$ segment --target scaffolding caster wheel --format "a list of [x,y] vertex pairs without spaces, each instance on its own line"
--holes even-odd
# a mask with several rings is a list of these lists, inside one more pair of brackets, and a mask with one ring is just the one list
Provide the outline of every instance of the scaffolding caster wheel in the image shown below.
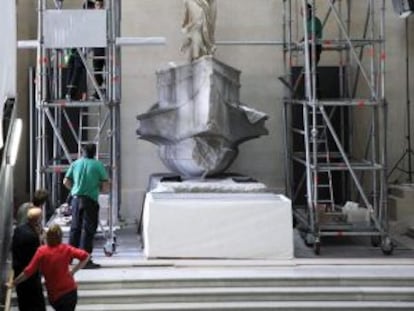
[[387,236],[385,237],[383,237],[381,243],[381,249],[384,255],[391,255],[393,251],[394,247],[394,246],[391,239]]
[[315,238],[313,234],[311,233],[304,233],[303,239],[305,244],[305,245],[309,247],[314,245],[315,241]]
[[381,240],[380,236],[371,236],[371,244],[373,247],[377,247],[380,246],[381,242]]
[[317,255],[320,255],[320,250],[321,244],[320,240],[316,238],[314,243],[313,246],[314,253]]
[[115,253],[116,249],[116,240],[114,237],[113,241],[109,241],[109,239],[105,244],[103,250],[105,255],[108,257],[110,257]]

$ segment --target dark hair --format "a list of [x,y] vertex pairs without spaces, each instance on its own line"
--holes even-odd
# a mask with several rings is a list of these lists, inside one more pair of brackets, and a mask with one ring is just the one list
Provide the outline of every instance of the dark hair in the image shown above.
[[83,154],[88,158],[94,158],[96,154],[96,145],[94,144],[88,144],[83,147]]
[[34,193],[32,202],[34,206],[39,207],[43,205],[48,199],[49,194],[48,194],[47,190],[43,189],[39,189],[34,192]]
[[88,0],[84,2],[82,7],[84,8],[82,9],[93,9],[95,6],[95,2],[91,1],[92,0]]

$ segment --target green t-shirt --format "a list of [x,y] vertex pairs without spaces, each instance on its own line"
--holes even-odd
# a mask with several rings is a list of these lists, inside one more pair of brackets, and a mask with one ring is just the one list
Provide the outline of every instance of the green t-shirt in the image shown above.
[[100,161],[84,157],[73,162],[66,173],[65,177],[71,180],[72,184],[71,195],[76,196],[87,196],[96,201],[98,201],[98,198],[102,182],[108,181],[108,176],[104,166]]
[[314,18],[309,18],[307,21],[307,26],[308,36],[312,36],[312,34],[315,34],[315,38],[318,39],[322,39],[322,24],[318,17],[315,16]]

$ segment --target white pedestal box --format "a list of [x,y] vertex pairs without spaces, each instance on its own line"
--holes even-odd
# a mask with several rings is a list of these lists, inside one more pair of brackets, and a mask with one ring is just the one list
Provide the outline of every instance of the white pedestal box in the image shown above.
[[248,259],[293,259],[293,236],[291,206],[291,201],[282,195],[266,193],[154,193],[148,192],[145,199],[143,219],[144,254],[150,258],[225,258]]

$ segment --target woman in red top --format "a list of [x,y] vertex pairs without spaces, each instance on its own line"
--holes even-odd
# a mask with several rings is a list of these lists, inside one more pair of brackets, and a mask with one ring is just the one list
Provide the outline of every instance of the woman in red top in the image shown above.
[[[56,224],[49,227],[46,236],[47,245],[39,247],[28,266],[7,286],[12,287],[26,280],[39,269],[44,277],[50,303],[56,311],[71,311],[75,310],[77,302],[77,285],[73,277],[76,272],[84,267],[88,261],[90,256],[86,251],[62,243],[62,231],[59,225]],[[80,261],[70,270],[69,266],[74,257]]]

